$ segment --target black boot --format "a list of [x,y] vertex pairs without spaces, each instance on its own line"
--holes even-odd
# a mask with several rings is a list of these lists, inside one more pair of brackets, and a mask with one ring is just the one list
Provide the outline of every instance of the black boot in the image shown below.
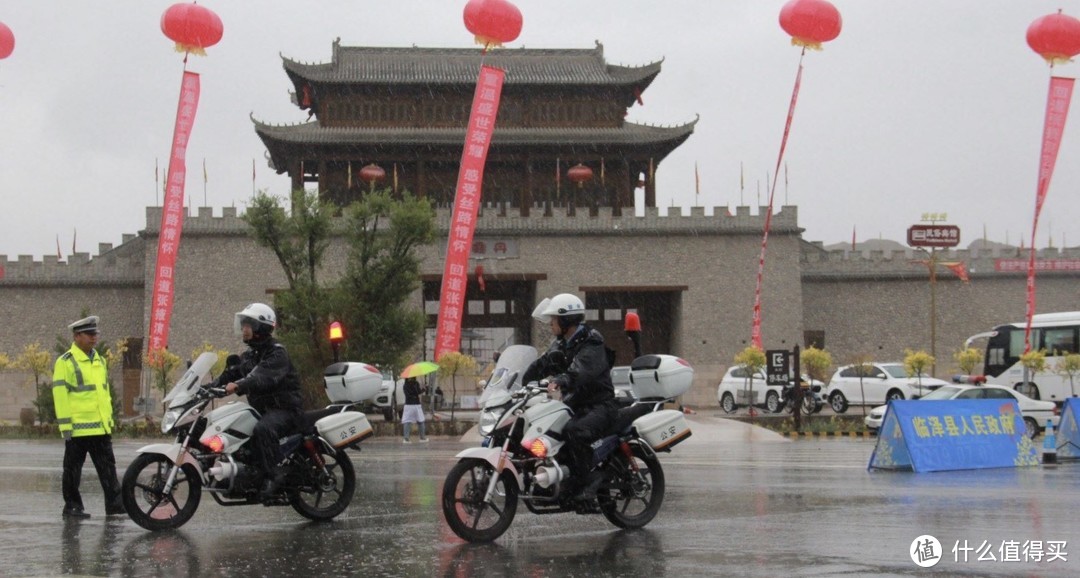
[[593,470],[588,475],[581,491],[577,496],[577,511],[582,514],[597,513],[600,511],[597,497],[597,493],[604,479],[603,472],[599,470]]
[[66,506],[62,512],[62,517],[72,519],[86,519],[91,517],[90,514],[85,512],[81,506]]
[[121,515],[126,515],[126,509],[121,498],[119,497],[109,502],[106,506],[106,516]]
[[285,471],[279,468],[274,470],[271,474],[267,476],[261,491],[261,498],[265,500],[273,498],[277,492],[285,478]]

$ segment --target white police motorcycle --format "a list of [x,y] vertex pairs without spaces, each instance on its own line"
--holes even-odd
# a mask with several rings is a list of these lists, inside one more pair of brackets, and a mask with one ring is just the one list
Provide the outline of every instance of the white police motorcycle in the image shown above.
[[193,517],[206,491],[222,506],[253,505],[288,505],[310,520],[330,520],[345,510],[352,498],[356,483],[353,465],[346,452],[374,433],[364,414],[349,408],[377,394],[382,379],[378,369],[363,363],[335,363],[324,370],[324,380],[331,405],[322,410],[306,412],[299,431],[282,439],[279,447],[282,466],[288,474],[273,497],[260,497],[260,478],[257,458],[250,438],[260,415],[248,404],[237,400],[207,412],[212,401],[226,395],[223,387],[200,385],[218,359],[216,354],[207,351],[196,360],[165,397],[166,411],[162,421],[162,432],[175,434],[176,442],[144,445],[123,476],[121,493],[128,514],[139,526],[154,531],[178,528]]
[[[520,378],[537,354],[531,346],[513,346],[533,350],[524,353],[504,351],[499,360],[517,359],[519,367],[498,366],[482,397],[483,407],[478,428],[483,438],[483,446],[460,451],[458,463],[450,471],[443,485],[442,510],[453,533],[470,542],[494,541],[508,529],[514,518],[520,501],[533,514],[548,514],[579,511],[573,497],[562,491],[571,474],[560,451],[565,444],[560,433],[571,417],[571,409],[560,401],[550,399],[543,383],[520,384]],[[664,474],[656,452],[665,452],[692,435],[681,411],[662,409],[664,403],[689,390],[694,371],[686,361],[670,355],[644,355],[634,360],[631,366],[631,384],[638,401],[633,406],[621,409],[613,433],[594,443],[593,468],[601,472],[603,481],[597,493],[600,513],[619,528],[640,528],[650,522],[660,510],[665,491]]]

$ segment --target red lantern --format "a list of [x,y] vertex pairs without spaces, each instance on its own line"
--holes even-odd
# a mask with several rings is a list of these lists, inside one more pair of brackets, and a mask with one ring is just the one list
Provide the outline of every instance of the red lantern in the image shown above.
[[9,27],[2,22],[0,22],[0,59],[6,59],[13,51],[15,43],[15,39],[13,34]]
[[470,0],[464,9],[463,17],[466,28],[475,35],[476,43],[485,46],[485,50],[490,47],[497,46],[513,41],[519,36],[522,28],[522,15],[516,6],[505,0]]
[[374,182],[383,180],[385,178],[386,174],[385,170],[374,164],[370,164],[363,167],[360,172],[360,178],[366,182],[373,184]]
[[1026,35],[1027,42],[1030,47],[1048,61],[1051,65],[1067,63],[1075,56],[1080,53],[1080,20],[1064,14],[1060,12],[1038,18],[1028,27]]
[[593,177],[593,171],[588,167],[580,163],[568,170],[567,175],[570,181],[578,184],[579,188],[583,187],[584,183],[590,181]]
[[818,50],[822,49],[821,44],[834,39],[839,35],[842,25],[840,13],[834,6],[825,0],[791,0],[782,7],[779,17],[780,24],[784,31],[792,36],[792,44]]
[[223,33],[223,25],[219,17],[212,11],[202,6],[195,4],[180,3],[172,6],[166,10],[161,19],[161,29],[166,36],[175,42],[177,51],[205,55],[205,49],[216,44],[221,40]]

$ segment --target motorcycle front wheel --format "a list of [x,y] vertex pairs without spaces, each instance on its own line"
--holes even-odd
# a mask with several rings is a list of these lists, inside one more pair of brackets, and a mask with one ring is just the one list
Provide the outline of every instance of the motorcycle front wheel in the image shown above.
[[636,444],[632,444],[630,458],[617,449],[605,466],[607,478],[597,493],[601,510],[605,517],[617,527],[630,529],[643,527],[651,521],[659,511],[663,501],[665,490],[664,473],[657,457]]
[[202,481],[197,469],[192,464],[183,464],[176,473],[171,490],[166,493],[165,485],[171,471],[177,467],[168,457],[160,454],[139,454],[128,467],[123,478],[121,492],[124,505],[129,516],[139,526],[152,531],[157,531],[178,528],[189,520],[198,508],[201,498]]
[[296,490],[290,494],[290,503],[294,510],[306,518],[316,521],[323,521],[332,519],[344,511],[350,503],[354,493],[356,482],[353,464],[344,450],[331,451],[319,444],[318,453],[323,463],[317,464],[315,458],[302,448],[297,451],[296,466],[300,474],[300,483]]
[[508,472],[501,475],[495,487],[491,503],[484,500],[491,478],[496,473],[494,468],[488,461],[477,459],[463,459],[456,464],[449,473],[443,485],[442,500],[443,512],[449,526],[456,535],[470,542],[490,542],[502,535],[509,527],[516,513],[517,501],[517,483]]

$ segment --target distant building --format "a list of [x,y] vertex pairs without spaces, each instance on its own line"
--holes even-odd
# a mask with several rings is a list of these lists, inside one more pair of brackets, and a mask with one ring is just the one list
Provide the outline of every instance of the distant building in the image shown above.
[[[487,166],[470,267],[462,350],[484,360],[509,343],[546,344],[551,336],[529,316],[538,299],[565,291],[583,296],[590,320],[618,352],[620,364],[630,363],[631,347],[621,328],[627,310],[642,315],[644,350],[677,354],[695,365],[695,385],[684,401],[691,405],[716,404],[715,389],[725,367],[748,343],[765,208],[737,207],[734,216],[722,208],[656,208],[655,173],[666,156],[693,134],[694,122],[664,128],[625,122],[624,115],[660,73],[660,62],[634,67],[608,65],[600,45],[590,50],[506,49],[489,54],[484,62],[506,69],[506,83]],[[341,205],[361,197],[370,187],[360,176],[364,166],[375,164],[386,174],[380,186],[411,191],[436,203],[439,230],[447,234],[465,123],[479,65],[479,50],[343,47],[334,42],[330,63],[305,64],[283,59],[299,108],[313,113],[311,122],[281,126],[252,121],[268,150],[271,166],[297,187],[311,185]],[[815,344],[830,350],[839,364],[863,353],[882,360],[900,360],[906,348],[929,350],[929,274],[911,249],[867,243],[829,247],[803,240],[795,206],[785,206],[773,216],[764,277],[763,334],[766,349]],[[48,348],[85,309],[101,316],[106,341],[130,336],[135,346],[125,362],[123,406],[128,413],[139,411],[141,350],[149,309],[161,208],[150,207],[145,229],[116,247],[103,244],[95,256],[0,258],[0,351],[11,354],[35,339]],[[273,292],[288,286],[271,251],[255,245],[235,209],[202,209],[185,221],[175,275],[176,288],[170,350],[184,357],[204,342],[234,351],[240,344],[231,331],[232,314],[253,300],[273,301]],[[972,280],[966,285],[947,272],[938,275],[938,375],[951,372],[951,353],[969,336],[1023,316],[1025,278],[1014,262],[1024,257],[1014,247],[943,251],[947,259],[965,262]],[[1038,311],[1080,310],[1080,249],[1041,251]],[[442,270],[442,246],[423,249],[423,287],[413,298],[428,314],[429,338],[419,354],[430,355]],[[0,419],[12,419],[31,397],[22,374],[0,373]],[[346,260],[344,243],[335,243],[328,252],[327,279]],[[579,187],[568,180],[567,170],[579,164],[589,167],[593,177]],[[644,187],[642,216],[635,216],[634,190]]]

